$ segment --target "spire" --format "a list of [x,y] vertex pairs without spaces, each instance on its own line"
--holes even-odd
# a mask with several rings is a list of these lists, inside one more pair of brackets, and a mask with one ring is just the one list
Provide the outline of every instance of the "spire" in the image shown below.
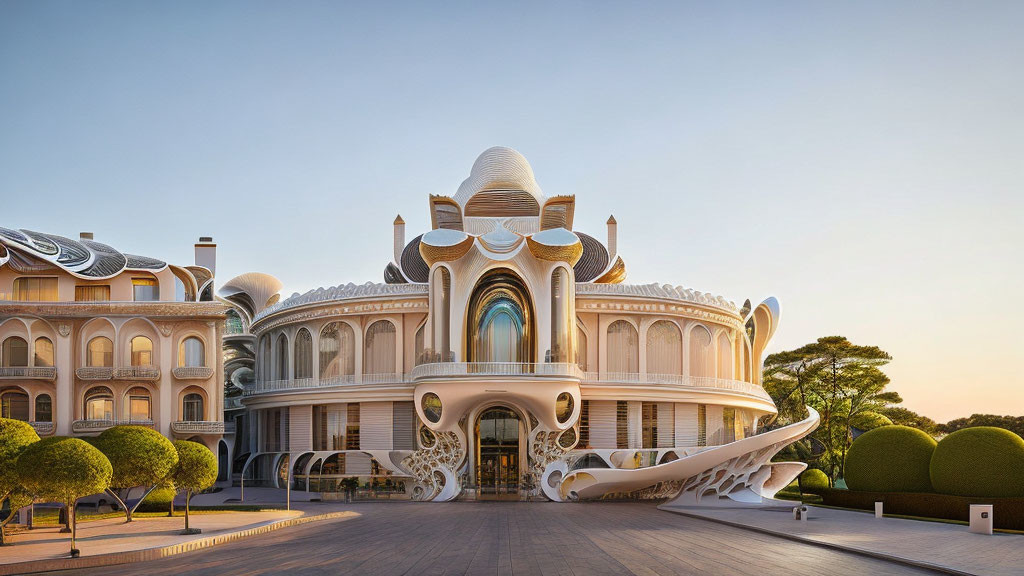
[[401,256],[405,246],[405,222],[400,215],[397,215],[393,223],[394,229],[394,244],[393,248],[394,254],[394,261],[397,265],[401,266]]
[[607,247],[609,255],[609,261],[613,263],[617,253],[617,222],[612,214],[610,215],[607,221]]

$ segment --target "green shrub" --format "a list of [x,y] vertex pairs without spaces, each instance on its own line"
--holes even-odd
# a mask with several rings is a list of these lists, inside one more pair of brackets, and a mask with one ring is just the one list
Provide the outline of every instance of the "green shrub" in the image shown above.
[[853,442],[846,457],[844,477],[850,490],[885,492],[932,492],[932,487],[929,468],[936,445],[935,440],[922,431],[906,426],[884,426],[864,433]]
[[936,491],[946,494],[983,497],[1024,497],[1024,439],[1008,430],[994,427],[974,427],[957,431],[944,438],[939,443],[931,460],[930,469],[931,480]]
[[829,477],[821,469],[808,469],[801,473],[800,478],[800,487],[803,492],[812,493],[821,488],[830,488]]
[[995,527],[1001,529],[1024,530],[1024,498],[989,498],[969,497],[931,493],[901,493],[863,492],[848,490],[823,489],[819,492],[825,505],[866,510],[874,510],[874,502],[883,501],[885,514],[891,514],[965,521],[969,520],[970,504],[986,504],[993,505],[993,518]]
[[176,495],[176,490],[172,487],[160,487],[153,490],[138,506],[137,511],[142,512],[169,512],[171,503]]

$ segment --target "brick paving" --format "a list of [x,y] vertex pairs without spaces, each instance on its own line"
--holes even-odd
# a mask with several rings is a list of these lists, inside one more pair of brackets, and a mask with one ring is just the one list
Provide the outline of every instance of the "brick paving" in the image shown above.
[[129,576],[248,574],[488,575],[492,574],[589,575],[619,574],[658,575],[704,574],[725,575],[850,575],[929,574],[929,571],[795,542],[738,528],[660,511],[648,503],[442,503],[360,503],[342,507],[358,512],[361,516],[343,521],[323,521],[287,529],[198,552],[143,563],[67,572],[61,574],[115,574]]

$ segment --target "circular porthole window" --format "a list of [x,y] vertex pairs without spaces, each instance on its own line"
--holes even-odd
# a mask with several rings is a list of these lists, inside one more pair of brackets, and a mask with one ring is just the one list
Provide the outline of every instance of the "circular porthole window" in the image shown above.
[[560,423],[564,423],[568,421],[573,412],[574,406],[573,396],[569,392],[564,392],[559,394],[556,400],[555,413],[556,417]]
[[442,410],[442,406],[440,398],[436,394],[429,392],[422,397],[421,402],[422,409],[425,416],[431,423],[436,423],[440,421]]

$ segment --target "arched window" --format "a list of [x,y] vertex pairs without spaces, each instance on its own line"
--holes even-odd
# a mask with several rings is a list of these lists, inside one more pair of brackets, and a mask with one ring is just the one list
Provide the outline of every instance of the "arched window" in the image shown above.
[[661,320],[653,323],[649,328],[647,334],[647,348],[646,361],[648,374],[665,374],[678,375],[682,374],[682,359],[681,334],[675,323],[665,320]]
[[718,336],[718,378],[727,379],[733,379],[733,360],[732,343],[727,334],[724,332]]
[[582,328],[577,325],[576,362],[582,371],[587,371],[588,364],[587,360],[588,348],[587,337]]
[[262,342],[261,353],[259,358],[260,366],[260,372],[261,380],[266,381],[271,380],[271,371],[272,349],[270,338],[267,336],[262,336]]
[[49,394],[39,394],[35,400],[35,421],[40,422],[52,422],[52,400]]
[[353,329],[345,322],[332,322],[324,327],[320,334],[319,347],[320,377],[322,379],[353,375],[355,367],[355,338]]
[[204,401],[202,396],[197,393],[189,393],[184,396],[183,401],[183,421],[204,421]]
[[311,334],[307,329],[303,328],[298,331],[296,337],[294,354],[295,370],[295,379],[313,378],[312,353],[313,346]]
[[226,313],[225,329],[225,333],[230,335],[239,334],[245,334],[244,324],[239,314],[233,309],[228,309]]
[[147,422],[152,420],[151,400],[151,396],[149,392],[146,388],[137,386],[130,389],[125,395],[125,400],[123,404],[124,418],[130,422]]
[[279,380],[285,380],[289,379],[289,369],[288,346],[287,337],[283,334],[278,336],[277,347],[277,369],[276,378]]
[[443,362],[451,361],[450,329],[451,279],[449,270],[443,266],[437,268],[433,275],[433,283],[432,287],[434,296],[433,307],[433,352],[440,356],[435,360]]
[[151,366],[154,364],[153,359],[153,345],[151,340],[144,336],[136,336],[130,340],[131,354],[130,362],[132,366]]
[[34,352],[33,365],[39,367],[54,367],[54,349],[52,341],[45,337],[40,337],[35,340],[34,347]]
[[19,389],[16,388],[0,391],[0,417],[24,421],[29,421],[29,398],[27,394]]
[[634,374],[639,372],[639,339],[637,331],[632,324],[624,320],[617,320],[609,325],[607,332],[607,371],[613,373],[629,373]]
[[89,341],[87,348],[87,366],[92,367],[113,367],[113,344],[111,340],[105,337],[96,337]]
[[205,348],[201,339],[191,336],[184,339],[179,345],[178,367],[205,367]]
[[712,344],[712,338],[710,332],[703,326],[697,325],[690,331],[689,346],[689,375],[695,377],[714,377],[714,364]]
[[396,372],[396,330],[394,324],[386,320],[379,320],[370,325],[367,330],[363,366],[363,374],[388,374]]
[[15,336],[11,336],[3,341],[2,350],[2,367],[28,367],[28,345],[25,339]]
[[85,395],[85,419],[90,420],[113,420],[113,395],[111,390],[104,386],[97,386],[88,390]]
[[550,361],[558,363],[570,362],[576,358],[572,345],[573,312],[571,306],[571,283],[569,275],[565,268],[559,267],[553,271],[551,278],[551,338]]

